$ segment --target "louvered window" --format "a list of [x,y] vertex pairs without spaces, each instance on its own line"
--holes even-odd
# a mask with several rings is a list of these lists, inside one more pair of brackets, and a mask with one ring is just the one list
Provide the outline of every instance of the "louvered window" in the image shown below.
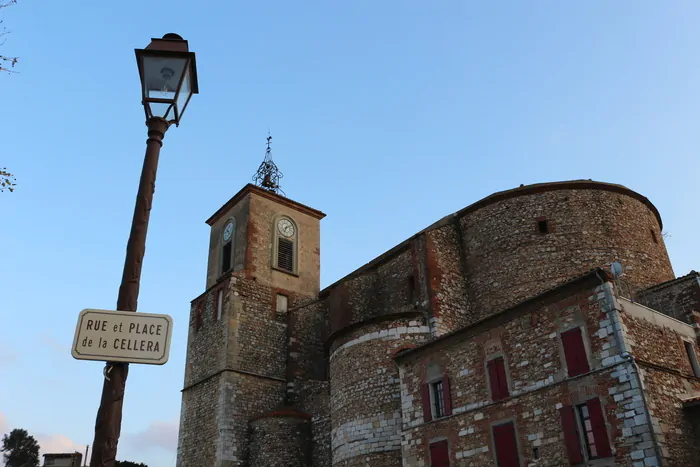
[[278,238],[277,265],[278,268],[291,272],[295,271],[294,270],[294,243],[288,239]]

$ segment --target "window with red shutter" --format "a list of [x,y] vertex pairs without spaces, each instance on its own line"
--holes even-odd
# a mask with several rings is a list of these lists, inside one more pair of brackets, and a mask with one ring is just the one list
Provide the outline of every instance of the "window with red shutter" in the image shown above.
[[452,414],[452,406],[450,384],[449,377],[446,375],[444,375],[442,381],[442,385],[444,404],[444,416],[448,416]]
[[588,372],[590,369],[583,340],[581,328],[577,327],[562,333],[561,336],[568,372],[568,376],[573,377]]
[[493,427],[493,436],[497,462],[498,467],[520,467],[514,424],[511,422],[503,424],[497,425]]
[[428,422],[432,420],[431,400],[430,395],[430,389],[428,384],[423,384],[421,389],[422,395],[422,402],[423,408],[424,422]]
[[503,399],[509,396],[509,392],[507,379],[505,371],[505,364],[503,356],[487,362],[487,366],[492,399],[495,401]]
[[581,418],[581,424],[585,431],[585,440],[588,450],[591,459],[600,458],[604,458],[612,456],[612,452],[609,440],[602,407],[600,400],[597,398],[589,400],[586,404],[579,406],[579,411]]
[[582,463],[584,459],[582,453],[579,434],[575,417],[574,407],[569,405],[570,406],[565,406],[560,409],[560,414],[563,433],[570,465]]
[[441,440],[443,441],[435,442],[430,444],[430,467],[450,467],[449,457],[449,453],[447,440]]

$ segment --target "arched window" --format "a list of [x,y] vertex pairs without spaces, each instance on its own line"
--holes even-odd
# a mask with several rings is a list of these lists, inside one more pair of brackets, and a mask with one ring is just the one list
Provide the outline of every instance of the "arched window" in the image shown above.
[[220,273],[223,274],[229,271],[233,266],[233,262],[235,239],[235,234],[236,226],[235,219],[231,218],[226,223],[222,231],[221,244],[221,269]]
[[273,253],[272,264],[274,268],[291,273],[296,273],[298,261],[297,255],[298,249],[298,229],[296,224],[290,217],[282,216],[276,219],[273,227],[274,231],[273,242]]

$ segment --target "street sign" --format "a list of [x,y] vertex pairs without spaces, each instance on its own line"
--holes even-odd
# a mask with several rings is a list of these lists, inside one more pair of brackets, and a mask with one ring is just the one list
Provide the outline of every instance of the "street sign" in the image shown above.
[[79,316],[71,354],[75,359],[162,365],[168,362],[173,325],[173,321],[170,315],[90,309],[83,309]]

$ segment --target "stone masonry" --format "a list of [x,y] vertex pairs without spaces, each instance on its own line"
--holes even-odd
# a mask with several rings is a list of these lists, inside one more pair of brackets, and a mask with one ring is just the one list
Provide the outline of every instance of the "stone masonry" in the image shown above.
[[[696,465],[700,456],[696,435],[700,423],[700,369],[695,359],[700,318],[700,283],[696,272],[676,280],[663,242],[661,216],[648,199],[620,185],[582,180],[531,185],[496,193],[436,222],[327,288],[320,291],[320,211],[248,184],[207,221],[211,229],[206,291],[192,302],[178,446],[178,467],[289,466],[521,466],[602,465],[655,466]],[[294,227],[291,270],[278,267],[278,220],[287,219]],[[234,226],[229,250],[223,249],[222,232],[229,223]],[[616,261],[624,265],[624,277],[612,277],[609,266]],[[223,271],[223,251],[230,252],[230,270]],[[575,356],[569,341],[573,329],[578,338]]]

